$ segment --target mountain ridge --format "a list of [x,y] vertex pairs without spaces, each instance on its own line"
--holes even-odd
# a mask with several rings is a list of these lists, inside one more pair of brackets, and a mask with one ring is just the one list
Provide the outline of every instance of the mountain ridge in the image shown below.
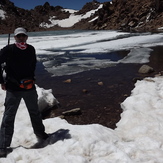
[[129,0],[112,0],[112,2],[107,2],[101,3],[95,0],[91,2],[86,3],[80,11],[74,10],[65,9],[60,6],[52,6],[47,2],[43,5],[36,6],[34,9],[28,10],[17,7],[9,0],[0,0],[0,33],[3,34],[8,33],[12,33],[16,27],[22,26],[28,29],[28,31],[38,31],[70,29],[96,30],[110,30],[133,31],[145,32],[147,31],[149,32],[161,30],[163,29],[163,0],[144,0],[143,2],[140,0],[131,1]]

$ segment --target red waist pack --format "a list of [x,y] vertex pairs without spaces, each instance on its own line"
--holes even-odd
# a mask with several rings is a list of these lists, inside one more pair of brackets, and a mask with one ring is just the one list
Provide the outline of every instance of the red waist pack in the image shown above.
[[32,88],[34,84],[34,80],[30,79],[23,79],[25,80],[21,80],[21,84],[20,85],[19,84],[20,88],[27,89],[31,89]]

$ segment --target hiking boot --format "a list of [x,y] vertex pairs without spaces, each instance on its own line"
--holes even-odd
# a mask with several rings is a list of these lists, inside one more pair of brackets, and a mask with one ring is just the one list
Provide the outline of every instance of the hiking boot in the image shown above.
[[0,159],[2,157],[6,157],[7,155],[7,149],[5,148],[1,148],[0,151]]
[[48,133],[47,136],[45,138],[41,138],[37,137],[38,142],[29,148],[36,149],[45,147],[45,145],[46,141],[49,137]]
[[11,153],[13,150],[13,148],[9,147],[7,149],[7,154]]
[[2,157],[6,157],[7,155],[13,151],[13,149],[11,148],[0,148],[0,159]]

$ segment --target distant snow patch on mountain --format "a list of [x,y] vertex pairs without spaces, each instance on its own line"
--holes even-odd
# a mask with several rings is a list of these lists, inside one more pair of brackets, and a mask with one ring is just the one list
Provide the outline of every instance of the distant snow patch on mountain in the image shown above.
[[63,9],[66,11],[67,11],[71,12],[71,16],[70,14],[69,18],[64,19],[60,20],[56,19],[56,16],[53,16],[49,18],[50,23],[48,23],[42,22],[40,25],[40,27],[46,28],[50,28],[56,25],[57,25],[64,28],[72,27],[73,25],[77,23],[83,19],[89,18],[91,15],[96,14],[94,13],[103,7],[103,4],[101,4],[97,9],[93,10],[90,11],[85,14],[81,15],[77,15],[73,14],[75,13],[75,10]]

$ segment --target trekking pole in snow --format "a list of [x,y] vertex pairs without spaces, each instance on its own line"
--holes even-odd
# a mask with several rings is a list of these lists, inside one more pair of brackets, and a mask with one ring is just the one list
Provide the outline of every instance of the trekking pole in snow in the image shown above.
[[[4,64],[1,64],[2,70],[2,75],[4,71],[6,66],[6,63],[2,63]],[[8,35],[8,46],[10,43],[10,32]]]
[[8,35],[8,46],[10,43],[10,32]]

